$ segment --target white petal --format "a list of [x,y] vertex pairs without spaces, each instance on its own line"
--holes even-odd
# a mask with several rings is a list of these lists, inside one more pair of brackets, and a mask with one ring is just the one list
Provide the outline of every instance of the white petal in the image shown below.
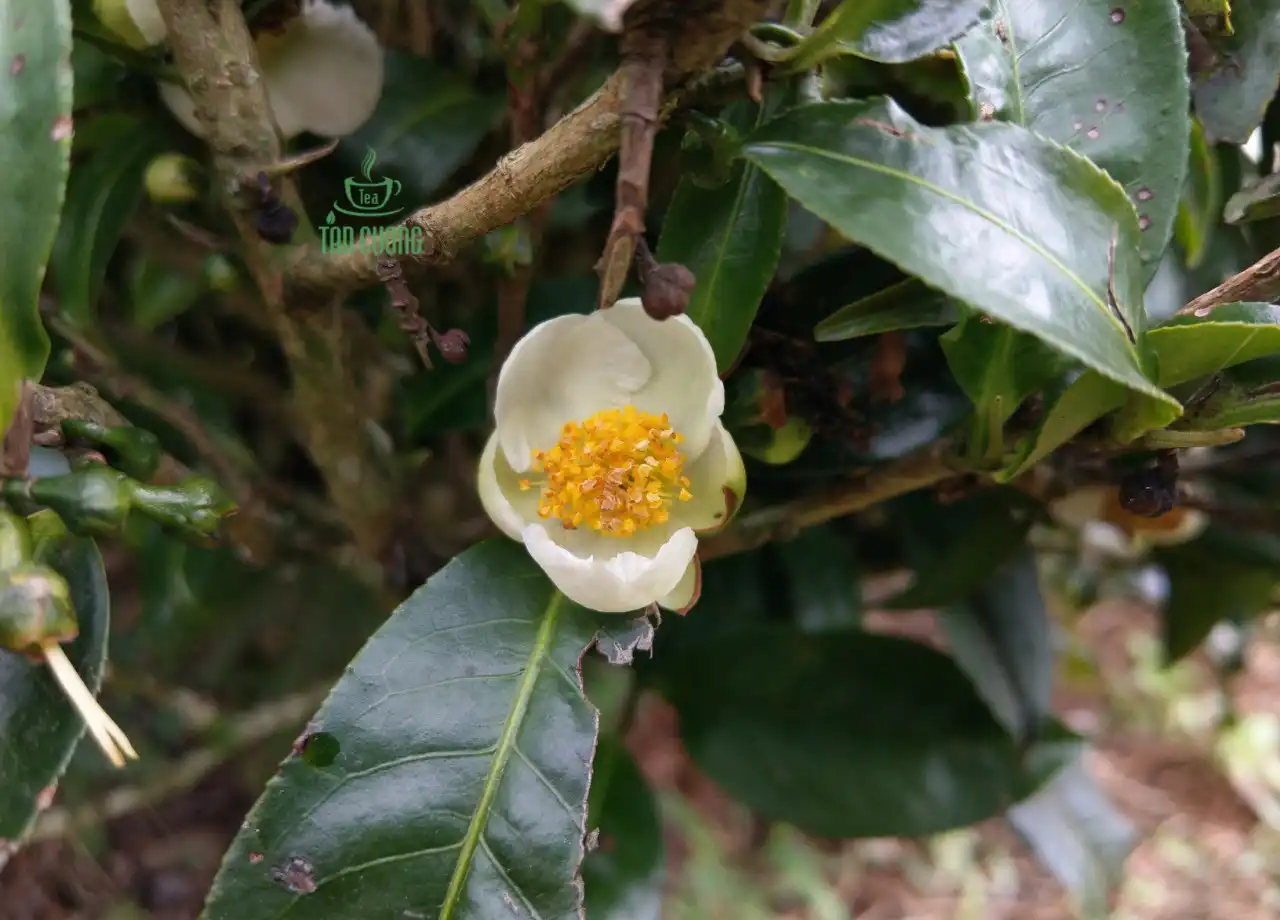
[[520,477],[511,469],[498,445],[498,439],[496,433],[489,437],[481,457],[478,470],[478,489],[482,505],[489,516],[504,534],[515,540],[522,540],[521,529],[527,524],[538,520],[536,510],[539,492],[536,488],[523,492],[519,486]]
[[668,413],[672,427],[685,438],[682,450],[689,459],[697,458],[706,448],[714,422],[724,411],[724,386],[718,374],[714,352],[701,329],[686,316],[682,315],[659,321],[646,314],[638,297],[619,301],[599,314],[631,339],[652,365],[654,373],[631,401],[638,409],[653,413]]
[[700,533],[718,529],[725,525],[741,505],[746,489],[746,472],[742,457],[731,435],[717,418],[713,425],[707,447],[695,461],[685,467],[684,473],[690,480],[689,490],[694,497],[685,503],[674,499],[671,505],[672,518],[679,524],[690,527]]
[[564,315],[537,325],[519,341],[501,368],[495,398],[495,422],[502,449],[514,472],[525,472],[531,467],[530,451],[550,449],[558,440],[565,422],[579,421],[602,409],[625,405],[650,376],[650,363],[626,335],[607,322],[597,312],[589,315]]
[[166,38],[167,28],[158,6],[156,0],[126,0],[125,5],[134,26],[148,46],[158,45]]
[[375,34],[348,6],[333,6],[323,0],[308,0],[298,17],[290,21],[281,35],[264,34],[257,39],[261,66],[273,114],[283,137],[288,139],[304,131],[327,137],[342,137],[355,131],[370,118],[382,93],[384,78],[384,56]]
[[183,84],[164,81],[159,81],[158,86],[159,93],[163,102],[181,124],[192,134],[203,139],[204,133],[203,127],[195,115],[195,103]]
[[696,554],[674,590],[656,600],[660,607],[682,614],[686,614],[699,598],[701,591],[701,566]]
[[690,527],[674,531],[654,552],[653,541],[637,538],[619,538],[573,532],[575,547],[571,550],[552,537],[552,530],[563,530],[537,523],[527,525],[522,532],[525,545],[532,557],[547,574],[558,589],[574,602],[598,612],[619,613],[641,609],[674,592],[684,576],[697,548],[697,538]]

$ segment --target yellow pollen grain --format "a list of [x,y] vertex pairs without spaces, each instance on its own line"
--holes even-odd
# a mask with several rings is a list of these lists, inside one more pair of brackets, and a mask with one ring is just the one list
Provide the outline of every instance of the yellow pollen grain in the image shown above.
[[[655,415],[628,406],[600,411],[579,423],[565,423],[558,443],[547,451],[532,451],[533,470],[545,476],[537,511],[541,518],[559,520],[566,529],[585,527],[604,534],[626,537],[668,520],[672,501],[690,501],[689,480],[683,473],[684,457],[678,449],[684,438],[671,428],[667,414]],[[520,480],[521,490],[534,487],[528,480]]]

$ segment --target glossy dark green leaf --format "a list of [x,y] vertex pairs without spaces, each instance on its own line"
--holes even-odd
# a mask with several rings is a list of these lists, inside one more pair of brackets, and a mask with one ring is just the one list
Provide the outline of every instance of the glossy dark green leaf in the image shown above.
[[982,113],[1024,126],[1042,136],[1065,145],[1090,158],[1119,182],[1142,216],[1141,252],[1146,266],[1143,283],[1151,277],[1170,238],[1187,168],[1190,100],[1184,39],[1177,0],[1152,0],[1123,4],[1110,0],[1084,0],[1064,6],[1054,0],[998,0],[981,26],[957,43]]
[[1123,880],[1125,859],[1141,839],[1138,830],[1112,803],[1090,774],[1084,758],[1077,758],[1063,769],[1038,792],[1009,811],[1007,819],[1030,845],[1039,860],[1071,894],[1083,917],[1106,917],[1110,910],[1110,894]]
[[1192,314],[1181,314],[1149,332],[1149,340],[1158,359],[1160,386],[1171,387],[1252,360],[1280,353],[1280,308],[1270,303],[1225,303],[1201,318]]
[[1192,119],[1188,172],[1174,225],[1174,234],[1184,254],[1187,268],[1196,268],[1202,263],[1206,255],[1222,209],[1221,171],[1216,152],[1205,136],[1199,119]]
[[[775,178],[792,196],[847,235],[932,285],[1088,364],[1108,377],[1177,408],[1145,375],[1139,347],[1143,330],[1137,220],[1121,188],[1088,161],[1017,126],[995,123],[934,129],[919,125],[889,99],[863,102],[817,104],[796,109],[763,126],[748,139],[743,154]],[[1114,285],[1120,316],[1108,304],[1108,250],[1114,232],[1118,232]]]
[[[1014,490],[1006,488],[982,493],[960,504],[941,508],[910,524],[913,539],[933,544],[924,556],[929,560],[918,569],[912,585],[885,603],[889,609],[923,609],[940,607],[964,601],[981,589],[1025,542],[1026,536],[1034,520],[1029,504]],[[938,517],[943,514],[959,523],[955,536],[963,539],[951,539]]]
[[[375,155],[370,174],[375,181],[389,179],[402,184],[398,194],[393,187],[385,210],[406,210],[424,205],[442,184],[472,155],[483,138],[494,128],[505,107],[504,95],[478,91],[471,81],[431,60],[403,52],[387,52],[385,89],[372,116],[358,131],[342,139],[332,157],[335,165],[344,169],[346,176],[360,180],[363,164],[371,149]],[[333,190],[339,204],[344,204],[344,189],[338,179]],[[384,222],[400,218],[391,215],[379,218]]]
[[4,177],[6,192],[0,205],[0,352],[0,431],[7,430],[19,396],[21,380],[41,378],[49,350],[49,340],[39,317],[38,300],[64,197],[68,174],[72,127],[71,16],[68,1],[0,3],[0,110],[5,113],[4,129],[0,133],[0,172]]
[[98,300],[109,261],[115,252],[123,231],[143,197],[143,175],[150,160],[165,149],[165,131],[159,121],[112,113],[95,124],[103,133],[96,138],[92,154],[83,156],[79,144],[67,188],[66,202],[50,264],[61,310],[79,324],[92,324],[98,315]]
[[[0,649],[0,840],[19,842],[30,829],[38,811],[41,793],[57,784],[85,730],[85,723],[45,664],[30,661],[14,653]],[[58,545],[47,558],[70,586],[78,620],[79,636],[63,649],[91,692],[98,692],[106,660],[109,622],[109,593],[101,557],[92,540],[73,539]]]
[[922,836],[973,823],[998,813],[1035,791],[1076,747],[1058,736],[1024,757],[954,662],[930,648],[898,638],[853,631],[805,635],[787,627],[761,627],[686,651],[664,670],[665,686],[679,712],[682,739],[697,765],[726,792],[765,818],[792,823],[804,832],[827,837]]
[[585,916],[591,920],[657,920],[661,916],[662,888],[666,873],[662,828],[656,800],[630,755],[617,738],[603,738],[597,750],[591,794],[593,802],[590,825],[598,834],[596,849],[587,854],[582,867],[585,890]]
[[915,279],[906,279],[839,308],[814,327],[813,334],[816,341],[839,341],[896,330],[951,325],[959,319],[959,312],[953,299],[947,295],[931,288]]
[[836,46],[843,44],[869,58],[884,62],[904,62],[918,58],[950,43],[976,22],[985,4],[984,0],[845,0],[822,20],[817,29],[796,48],[793,66],[800,70],[822,59]]
[[577,871],[583,855],[588,788],[598,715],[582,694],[577,663],[593,636],[595,619],[559,596],[519,544],[501,538],[480,544],[450,562],[398,608],[351,663],[310,725],[333,736],[340,749],[330,766],[316,769],[297,756],[288,757],[248,816],[224,861],[205,908],[206,920],[286,920],[291,917],[396,920],[416,916],[455,920],[520,913],[526,916],[577,917],[582,909]]
[[773,544],[772,549],[780,559],[786,577],[791,616],[802,630],[813,633],[850,628],[858,625],[861,618],[861,581],[855,545],[848,535],[836,525],[828,524],[805,529],[792,539]]
[[1198,76],[1193,87],[1195,110],[1209,136],[1215,140],[1243,144],[1259,125],[1280,81],[1280,0],[1231,0],[1233,35],[1221,37],[1216,61],[1209,71]]
[[1022,739],[1034,738],[1050,716],[1054,663],[1050,620],[1039,586],[1034,554],[1024,542],[966,601],[947,608],[938,619],[951,653],[1007,730]]
[[1068,362],[1038,339],[1002,323],[998,323],[970,313],[955,327],[939,338],[951,371],[974,405],[974,415],[970,436],[970,454],[975,461],[996,461],[1003,455],[1005,448],[1003,433],[1004,425],[1025,400],[1067,369]]
[[1280,572],[1274,567],[1234,556],[1225,556],[1206,552],[1204,543],[1196,542],[1170,548],[1156,555],[1169,576],[1170,594],[1161,618],[1161,631],[1166,661],[1170,663],[1178,661],[1198,648],[1216,624],[1226,620],[1244,622],[1272,608],[1272,593],[1280,580]]
[[[787,195],[766,175],[749,162],[737,161],[727,182],[714,188],[700,187],[687,177],[682,179],[667,210],[657,254],[659,261],[681,263],[693,272],[697,280],[686,314],[705,332],[715,352],[719,369],[726,372],[739,356],[762,299],[772,279],[780,257],[787,220]],[[742,122],[747,129],[766,118],[766,109],[752,104],[739,104],[740,112],[726,114],[726,120]]]

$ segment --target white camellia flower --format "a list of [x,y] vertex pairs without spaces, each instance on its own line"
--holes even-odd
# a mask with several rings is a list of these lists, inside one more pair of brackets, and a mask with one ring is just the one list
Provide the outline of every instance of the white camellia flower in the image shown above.
[[[325,137],[341,137],[353,133],[370,118],[382,93],[384,78],[384,53],[374,32],[347,6],[336,6],[324,0],[305,0],[298,16],[289,20],[280,34],[265,32],[255,38],[260,67],[274,119],[286,141],[305,131]],[[98,0],[96,9],[102,22],[136,48],[161,44],[167,33],[155,0]],[[188,131],[201,138],[204,130],[194,113],[194,102],[183,85],[162,81],[158,86],[162,100]]]
[[559,590],[575,603],[600,612],[628,612],[656,604],[671,611],[687,612],[701,591],[696,534],[723,527],[741,502],[747,482],[741,454],[720,420],[725,398],[713,351],[701,329],[684,315],[660,321],[649,317],[636,297],[588,315],[565,315],[537,325],[516,345],[501,369],[496,393],[495,428],[479,461],[479,493],[486,512],[506,535],[522,542]]

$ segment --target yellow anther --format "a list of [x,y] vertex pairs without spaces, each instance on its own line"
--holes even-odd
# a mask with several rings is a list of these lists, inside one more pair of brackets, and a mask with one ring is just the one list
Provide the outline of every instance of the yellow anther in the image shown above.
[[[547,451],[532,451],[533,470],[546,476],[537,510],[541,518],[559,520],[567,528],[588,527],[596,532],[624,537],[669,520],[669,506],[673,500],[690,501],[689,480],[683,474],[684,457],[676,447],[684,439],[671,428],[667,414],[657,416],[628,407],[604,410],[578,423],[568,422],[561,429],[561,441]],[[521,480],[521,489],[530,488],[528,480]]]

